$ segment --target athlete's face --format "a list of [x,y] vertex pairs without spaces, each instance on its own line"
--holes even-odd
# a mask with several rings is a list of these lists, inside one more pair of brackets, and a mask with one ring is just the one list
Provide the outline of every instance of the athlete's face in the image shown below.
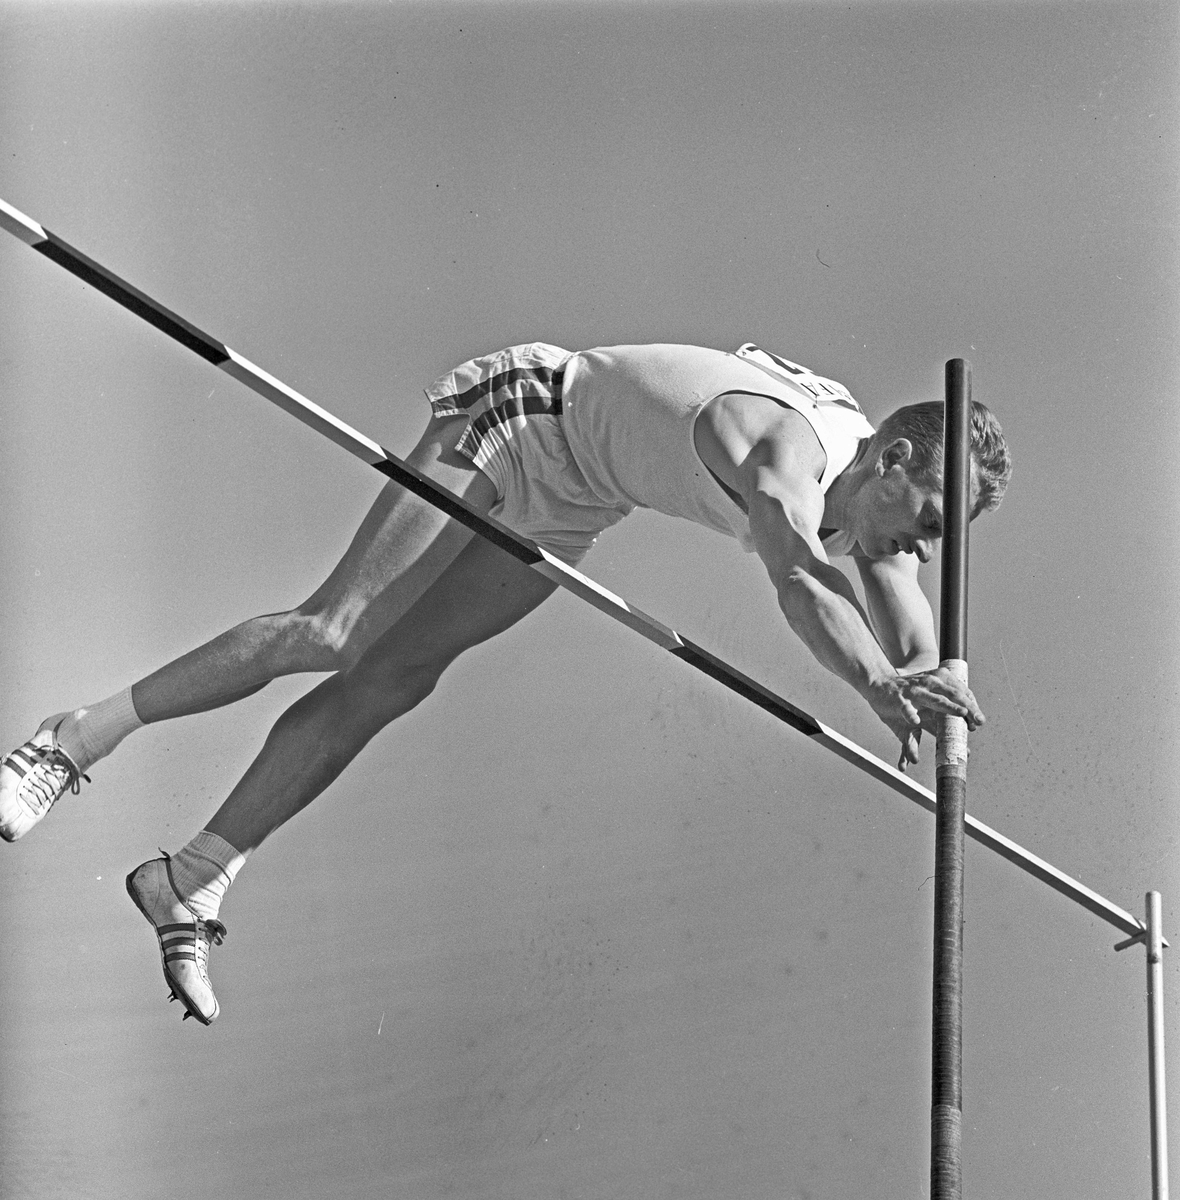
[[870,558],[881,558],[903,553],[914,553],[922,563],[930,561],[937,550],[943,524],[941,480],[915,477],[908,471],[910,443],[900,440],[883,453],[875,472],[866,482],[861,495],[858,538],[862,551]]

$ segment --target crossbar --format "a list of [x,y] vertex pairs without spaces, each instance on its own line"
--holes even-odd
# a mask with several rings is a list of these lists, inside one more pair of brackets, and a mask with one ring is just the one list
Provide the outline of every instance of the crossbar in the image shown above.
[[[0,226],[40,253],[106,295],[328,439],[605,614],[737,693],[895,792],[933,813],[938,809],[934,793],[812,716],[568,565],[416,471],[383,447],[88,257],[0,199]],[[1147,926],[1136,917],[985,824],[966,815],[965,834],[1125,934],[1144,935]]]

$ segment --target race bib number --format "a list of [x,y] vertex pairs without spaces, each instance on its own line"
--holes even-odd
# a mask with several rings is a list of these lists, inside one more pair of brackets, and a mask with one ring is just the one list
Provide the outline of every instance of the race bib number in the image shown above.
[[758,367],[777,380],[810,399],[818,408],[826,405],[846,408],[864,415],[859,405],[844,386],[837,381],[819,376],[805,367],[761,349],[752,343],[746,343],[737,350],[736,356]]

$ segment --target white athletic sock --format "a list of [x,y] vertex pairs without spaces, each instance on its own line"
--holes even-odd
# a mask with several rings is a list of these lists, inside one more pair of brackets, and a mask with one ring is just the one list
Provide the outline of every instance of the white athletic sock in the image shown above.
[[59,726],[57,733],[58,743],[82,771],[86,771],[91,765],[112,752],[124,737],[143,725],[134,707],[130,686],[89,708],[81,708],[66,716]]
[[207,920],[216,919],[224,896],[247,857],[221,837],[203,829],[171,859],[170,865],[173,882],[183,901],[200,917]]

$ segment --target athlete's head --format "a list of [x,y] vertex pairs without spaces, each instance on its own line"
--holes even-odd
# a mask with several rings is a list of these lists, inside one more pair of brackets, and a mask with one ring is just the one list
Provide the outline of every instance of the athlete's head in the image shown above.
[[[852,490],[842,509],[843,527],[855,534],[863,552],[872,558],[912,552],[923,562],[930,560],[942,535],[943,515],[942,505],[943,403],[931,402],[906,406],[891,414],[861,449],[850,475]],[[971,517],[998,507],[1011,474],[1011,460],[999,425],[983,404],[973,404],[971,428],[972,454]]]
[[[944,404],[940,400],[907,405],[895,411],[882,422],[873,438],[870,453],[880,454],[887,446],[901,439],[908,441],[913,449],[908,470],[914,482],[942,486]],[[991,412],[981,403],[972,401],[971,428],[972,487],[972,519],[984,511],[993,511],[1000,504],[1012,472],[1012,462],[1000,425]]]

